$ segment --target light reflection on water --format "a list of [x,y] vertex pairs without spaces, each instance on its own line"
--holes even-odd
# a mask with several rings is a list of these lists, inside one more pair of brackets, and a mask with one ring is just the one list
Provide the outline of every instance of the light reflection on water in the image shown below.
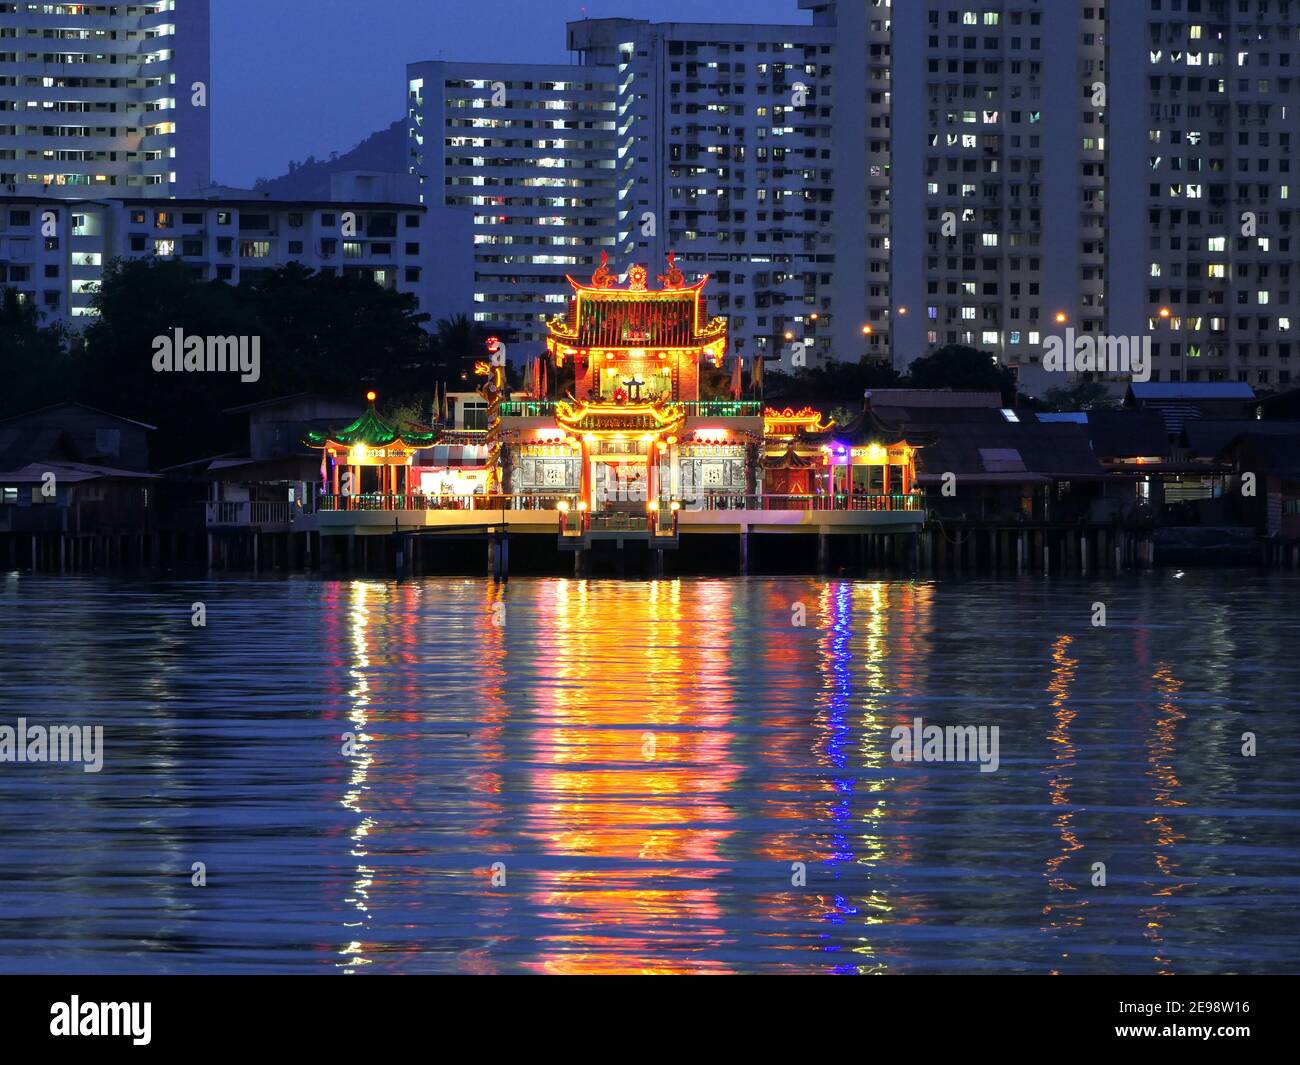
[[[1296,580],[1241,572],[1101,581],[1034,580],[945,583],[794,579],[659,581],[518,580],[503,588],[480,580],[136,582],[0,577],[0,722],[103,724],[106,769],[0,764],[0,971],[635,972],[1289,972],[1298,954],[1296,666]],[[892,762],[890,730],[919,716],[927,723],[999,725],[1001,768]],[[191,603],[207,603],[208,627],[191,627]],[[1091,626],[1093,602],[1106,602],[1109,626]],[[1259,735],[1257,757],[1240,755],[1245,731]],[[206,864],[207,887],[191,886],[193,862]],[[806,866],[806,886],[793,886],[793,862]],[[1105,863],[1106,887],[1093,886],[1094,863]]]

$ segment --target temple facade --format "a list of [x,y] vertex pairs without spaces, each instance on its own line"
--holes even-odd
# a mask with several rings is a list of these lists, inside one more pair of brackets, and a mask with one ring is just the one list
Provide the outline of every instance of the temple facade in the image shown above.
[[[705,291],[708,275],[689,283],[671,256],[657,288],[650,287],[646,267],[633,264],[620,287],[604,255],[588,284],[568,277],[573,292],[567,311],[547,323],[546,358],[526,375],[533,394],[523,401],[502,403],[487,432],[499,450],[502,494],[544,505],[549,496],[589,515],[662,513],[673,510],[786,509],[865,505],[869,494],[880,508],[906,509],[915,487],[914,448],[865,415],[841,433],[817,411],[765,409],[759,399],[745,399],[745,373],[738,357],[728,360],[726,318],[710,316]],[[755,391],[762,372],[749,375],[749,391]]]

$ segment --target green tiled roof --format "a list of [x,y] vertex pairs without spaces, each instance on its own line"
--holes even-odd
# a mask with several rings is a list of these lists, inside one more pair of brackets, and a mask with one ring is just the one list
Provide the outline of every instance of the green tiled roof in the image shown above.
[[412,448],[431,447],[438,439],[439,433],[436,429],[431,431],[404,430],[382,418],[377,412],[372,402],[364,413],[354,422],[342,429],[325,432],[309,430],[304,439],[307,446],[322,447],[330,440],[349,446],[386,447],[399,441]]

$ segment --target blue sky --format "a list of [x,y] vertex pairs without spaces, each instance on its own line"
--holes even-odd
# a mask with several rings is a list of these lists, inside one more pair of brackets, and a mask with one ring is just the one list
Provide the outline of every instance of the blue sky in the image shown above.
[[346,149],[403,114],[405,63],[425,59],[561,62],[566,60],[564,23],[584,17],[629,17],[665,21],[749,21],[807,24],[811,17],[793,0],[658,0],[644,4],[619,0],[213,0],[213,168],[216,181],[241,186],[285,172],[289,161]]

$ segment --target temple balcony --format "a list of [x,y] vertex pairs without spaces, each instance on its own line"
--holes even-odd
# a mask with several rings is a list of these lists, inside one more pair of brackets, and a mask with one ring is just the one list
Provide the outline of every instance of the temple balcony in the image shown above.
[[[323,513],[453,511],[472,512],[557,511],[567,506],[570,523],[586,513],[586,524],[635,524],[646,528],[646,513],[631,513],[625,506],[618,510],[579,511],[577,494],[547,493],[444,495],[367,493],[354,496],[323,494],[316,499],[316,511]],[[925,499],[920,492],[881,494],[773,494],[709,493],[676,500],[680,514],[743,511],[778,511],[874,513],[901,512],[923,516]],[[209,503],[209,508],[224,507],[222,524],[259,524],[270,516],[247,509],[283,507],[287,516],[291,504],[261,503]],[[660,514],[670,514],[674,502],[666,496],[660,500]]]
[[[713,399],[715,400],[683,401],[678,404],[685,409],[688,418],[710,418],[725,419],[762,417],[762,405],[759,401]],[[553,419],[558,400],[507,400],[500,404],[499,413],[502,418]]]

